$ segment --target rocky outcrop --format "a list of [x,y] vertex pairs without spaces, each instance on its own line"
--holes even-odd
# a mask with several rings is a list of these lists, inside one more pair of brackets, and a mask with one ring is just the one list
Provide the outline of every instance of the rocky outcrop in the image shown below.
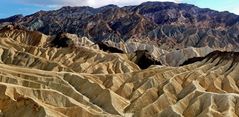
[[[84,117],[106,116],[109,117],[123,117],[127,116],[138,117],[150,117],[181,116],[185,117],[200,116],[238,116],[239,99],[238,92],[239,94],[238,81],[239,57],[237,52],[227,52],[215,51],[199,59],[192,58],[179,67],[174,67],[158,65],[153,65],[154,61],[149,57],[153,57],[146,51],[136,51],[136,59],[130,60],[128,54],[106,52],[92,48],[87,45],[72,48],[72,47],[47,46],[51,41],[53,37],[42,34],[42,33],[13,28],[10,30],[0,30],[0,115],[13,117],[18,116],[22,117],[29,116],[35,116]],[[138,67],[132,60],[135,60],[143,70]],[[68,36],[67,39],[71,39],[67,33]]]
[[[68,46],[59,48],[59,45],[54,45],[54,41],[55,37],[47,36],[38,32],[26,31],[24,30],[14,29],[12,30],[5,30],[0,31],[1,43],[4,48],[2,48],[2,56],[11,56],[8,58],[3,57],[2,61],[4,64],[8,64],[22,66],[26,66],[32,68],[42,69],[50,71],[66,71],[92,73],[96,74],[98,73],[102,73],[106,72],[115,74],[116,73],[136,71],[139,70],[138,66],[129,60],[127,60],[127,55],[120,55],[108,53],[99,50],[96,45],[88,45],[90,41],[85,41],[88,43],[78,43],[80,45],[73,45],[76,44],[74,40],[79,38],[70,38],[69,33],[64,35],[69,35],[64,38],[71,40],[74,44],[71,45],[75,47]],[[61,38],[55,38],[58,39],[63,39]]]
[[[168,51],[162,49],[157,45],[151,42],[143,41],[129,41],[125,43],[123,42],[116,43],[111,41],[107,41],[105,42],[101,42],[105,47],[106,48],[113,48],[117,50],[118,51],[114,51],[114,52],[121,53],[123,52],[128,54],[130,59],[140,66],[139,64],[148,64],[142,68],[146,68],[150,66],[151,65],[158,65],[175,66],[179,66],[183,64],[186,61],[193,58],[197,58],[204,57],[210,53],[217,50],[226,51],[237,51],[235,50],[227,50],[225,47],[224,49],[220,48],[216,48],[204,47],[198,48],[190,47],[182,49],[179,49]],[[138,62],[137,62],[136,58],[144,61]],[[104,49],[102,50],[106,51],[108,50]],[[113,52],[113,51],[107,51],[109,52]],[[140,59],[143,57],[145,59]]]
[[[171,66],[179,66],[181,65],[186,61],[190,59],[195,58],[204,57],[210,53],[217,50],[218,49],[213,49],[208,47],[204,47],[198,48],[197,48],[190,47],[186,48],[178,50],[174,50],[166,54],[159,56],[158,58],[164,65]],[[222,48],[221,51],[223,51]]]
[[101,42],[96,42],[96,43],[99,47],[101,50],[112,53],[125,53],[120,49],[119,49],[113,46],[108,45],[107,43]]
[[99,8],[83,7],[64,7],[58,10],[50,11],[41,11],[25,17],[15,16],[0,20],[0,116],[13,117],[49,116],[58,117],[155,117],[178,116],[182,117],[207,116],[223,117],[228,116],[239,116],[239,76],[239,55],[238,50],[239,16],[226,12],[219,12],[208,9],[203,9],[187,4],[177,4],[169,2],[147,2],[137,6],[120,7],[112,5]]
[[133,55],[132,54],[130,58],[131,60],[132,61],[138,65],[141,69],[145,69],[151,66],[152,65],[162,65],[160,61],[151,56],[151,54],[146,50],[137,50]]

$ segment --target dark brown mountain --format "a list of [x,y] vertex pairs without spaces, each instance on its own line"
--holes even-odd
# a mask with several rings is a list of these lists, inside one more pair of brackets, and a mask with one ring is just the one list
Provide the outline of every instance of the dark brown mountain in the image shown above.
[[6,24],[6,22],[12,22],[26,27],[31,30],[36,30],[47,34],[54,35],[60,32],[67,32],[77,34],[80,36],[85,36],[94,41],[98,41],[111,40],[116,42],[129,40],[130,39],[149,39],[156,42],[162,48],[168,50],[174,48],[184,48],[189,46],[198,47],[202,47],[207,46],[215,48],[226,48],[235,49],[239,48],[239,16],[228,12],[220,12],[208,9],[202,9],[192,5],[186,4],[178,4],[170,2],[147,2],[137,6],[118,7],[114,5],[110,5],[99,8],[85,7],[64,7],[58,10],[48,11],[41,11],[25,17],[15,16],[0,20],[0,25]]
[[20,13],[19,15],[15,15],[4,19],[0,19],[1,24],[3,22],[16,22],[25,16],[21,15]]

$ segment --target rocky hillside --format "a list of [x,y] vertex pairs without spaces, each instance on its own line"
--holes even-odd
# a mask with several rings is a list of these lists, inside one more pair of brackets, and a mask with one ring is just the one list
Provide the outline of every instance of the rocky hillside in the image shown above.
[[[153,64],[158,63],[149,57],[153,53],[138,51],[136,52],[135,59],[124,53],[114,53],[101,51],[98,45],[85,38],[80,38],[75,35],[64,33],[54,36],[50,36],[34,31],[29,31],[20,27],[9,26],[0,30],[0,115],[8,117],[26,117],[37,116],[41,117],[45,116],[64,117],[146,117],[185,116],[183,117],[202,116],[239,116],[239,95],[238,97],[239,90],[238,85],[239,53],[235,52],[227,52],[215,51],[208,49],[190,49],[196,53],[191,55],[196,57],[187,60],[179,67],[173,67]],[[199,52],[208,54],[201,57],[196,56]],[[188,49],[178,52],[188,54]],[[179,54],[172,53],[167,56],[178,56]],[[141,69],[140,65],[149,67]],[[180,57],[176,58],[181,60]]]
[[190,117],[203,116],[224,117],[235,117],[239,116],[239,46],[239,16],[228,12],[219,12],[208,9],[202,9],[192,5],[167,2],[147,2],[140,5],[120,7],[112,5],[99,8],[83,7],[64,7],[58,10],[48,11],[41,11],[28,16],[17,15],[0,20],[0,117],[43,117],[47,116],[54,117],[166,117],[171,116]]
[[130,40],[149,40],[158,44],[162,48],[168,50],[173,49],[183,48],[191,46],[196,47],[203,47],[208,46],[214,48],[224,48],[239,49],[239,16],[228,12],[220,12],[207,9],[202,9],[192,5],[186,4],[179,4],[168,2],[147,2],[136,6],[131,6],[119,7],[114,5],[110,5],[99,8],[83,7],[64,7],[58,10],[48,11],[40,11],[31,15],[23,17],[24,16],[18,15],[0,20],[0,26],[7,24],[11,22],[27,27],[30,30],[35,30],[45,33],[43,34],[55,35],[62,32],[66,32],[76,34],[87,37],[94,41],[101,41],[110,40],[116,42]]

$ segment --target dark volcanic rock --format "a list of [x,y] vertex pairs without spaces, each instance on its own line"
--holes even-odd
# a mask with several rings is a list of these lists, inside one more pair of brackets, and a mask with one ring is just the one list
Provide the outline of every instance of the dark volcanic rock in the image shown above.
[[156,60],[149,54],[147,50],[139,50],[135,52],[135,57],[131,60],[138,65],[141,69],[146,69],[152,65],[163,65],[159,62],[161,61]]
[[15,15],[4,19],[0,19],[0,23],[7,22],[16,22],[22,18],[23,18],[23,15],[19,14],[20,15]]
[[116,53],[125,53],[123,51],[115,47],[110,46],[106,44],[103,42],[97,42],[96,44],[98,45],[100,49],[107,52]]
[[182,48],[191,46],[196,47],[201,47],[208,46],[214,48],[233,48],[231,49],[239,48],[239,16],[228,12],[220,12],[208,9],[202,9],[193,5],[185,4],[178,4],[170,2],[146,2],[136,6],[119,7],[114,5],[109,5],[101,8],[83,7],[64,7],[58,10],[48,11],[40,11],[34,14],[25,17],[19,16],[15,16],[5,19],[0,20],[0,27],[6,22],[13,22],[24,26],[31,30],[36,30],[47,34],[54,35],[60,32],[66,32],[76,34],[80,36],[85,36],[96,42],[107,40],[112,40],[118,43],[120,40],[139,39],[151,39],[158,43],[163,49]]
[[51,42],[51,46],[59,48],[62,47],[62,48],[67,47],[68,47],[72,46],[73,42],[73,40],[67,37],[66,34],[67,33],[58,33]]
[[231,26],[235,24],[239,21],[239,17],[237,15],[227,12],[221,12],[215,11],[208,9],[202,9],[190,4],[177,4],[170,2],[146,2],[138,6],[133,9],[130,10],[133,11],[139,11],[139,13],[153,20],[155,23],[160,24],[168,24],[187,25],[191,25],[204,28],[206,27],[209,28],[216,28],[228,26]]

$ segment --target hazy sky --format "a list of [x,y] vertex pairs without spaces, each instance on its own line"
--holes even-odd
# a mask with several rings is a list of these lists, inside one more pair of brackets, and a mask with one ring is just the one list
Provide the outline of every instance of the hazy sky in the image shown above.
[[[1,0],[0,9],[0,18],[3,18],[17,14],[21,14],[26,15],[33,13],[40,10],[48,10],[57,9],[61,7],[62,6],[87,6],[98,7],[103,6],[109,4],[115,4],[120,6],[131,5],[136,5],[149,0]],[[186,3],[193,4],[202,8],[210,8],[215,10],[224,11],[228,11],[239,15],[239,0],[152,0],[155,1],[168,1],[180,3]]]

